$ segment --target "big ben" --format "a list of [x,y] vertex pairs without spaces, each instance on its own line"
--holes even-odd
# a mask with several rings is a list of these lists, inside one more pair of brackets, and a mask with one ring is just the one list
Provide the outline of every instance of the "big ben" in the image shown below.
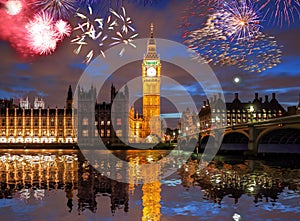
[[147,50],[142,63],[142,73],[143,95],[143,108],[144,130],[144,136],[152,135],[156,135],[160,137],[161,130],[160,115],[160,84],[161,68],[161,64],[159,56],[156,50],[156,42],[154,38],[154,27],[151,22],[150,33],[150,37],[148,41]]

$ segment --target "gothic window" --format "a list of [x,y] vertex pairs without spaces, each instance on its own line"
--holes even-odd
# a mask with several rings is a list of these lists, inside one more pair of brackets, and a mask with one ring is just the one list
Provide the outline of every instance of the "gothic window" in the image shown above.
[[88,130],[83,130],[82,132],[82,136],[85,137],[89,136],[88,135]]
[[122,135],[122,130],[116,130],[116,133],[117,137],[122,137],[123,133]]
[[83,118],[82,123],[82,125],[87,126],[88,124],[88,118]]
[[50,122],[50,126],[54,126],[54,118],[51,118]]

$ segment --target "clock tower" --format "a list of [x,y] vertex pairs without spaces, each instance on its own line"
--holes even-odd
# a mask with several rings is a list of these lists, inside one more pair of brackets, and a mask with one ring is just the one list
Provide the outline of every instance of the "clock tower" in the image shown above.
[[144,58],[142,64],[142,73],[143,95],[143,109],[144,127],[143,129],[144,133],[144,137],[155,134],[160,137],[161,133],[160,112],[160,84],[161,68],[161,64],[160,59],[156,51],[156,42],[154,38],[154,27],[152,22],[151,25],[150,37],[148,41],[147,52]]

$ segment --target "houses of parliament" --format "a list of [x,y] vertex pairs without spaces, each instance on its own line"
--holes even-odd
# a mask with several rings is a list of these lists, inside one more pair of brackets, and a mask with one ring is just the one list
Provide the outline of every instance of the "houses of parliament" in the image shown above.
[[[91,139],[101,137],[105,144],[120,143],[121,141],[140,142],[151,135],[157,138],[161,136],[160,110],[160,78],[161,66],[160,59],[156,50],[156,43],[154,37],[154,28],[152,23],[151,26],[150,37],[148,41],[147,50],[142,63],[143,104],[142,113],[137,113],[133,107],[129,108],[129,97],[127,85],[124,92],[118,92],[113,84],[111,87],[111,103],[97,103],[97,96],[96,89],[92,87],[87,90],[83,90],[79,85],[78,94],[78,109],[77,111],[81,113],[77,123],[80,129],[75,135],[74,124],[73,93],[70,85],[67,95],[66,104],[64,108],[45,108],[45,102],[36,98],[32,108],[28,99],[20,100],[19,105],[15,105],[12,100],[5,100],[4,98],[0,104],[0,143],[76,143],[79,139],[83,142],[90,142]],[[96,111],[89,111],[94,107]],[[112,120],[112,113],[116,114]],[[90,113],[96,113],[92,116]]]
[[[138,113],[133,107],[129,107],[129,90],[125,84],[124,91],[117,91],[114,85],[111,85],[111,98],[110,103],[97,103],[97,97],[96,88],[92,87],[86,91],[78,86],[78,106],[77,113],[80,113],[76,123],[80,129],[75,132],[74,108],[73,107],[73,94],[71,86],[69,86],[66,99],[66,103],[64,108],[45,108],[45,104],[44,100],[36,98],[32,107],[28,99],[21,99],[18,105],[14,104],[13,100],[4,99],[0,100],[0,144],[15,143],[37,144],[46,143],[63,144],[90,143],[92,139],[97,139],[101,138],[104,144],[107,145],[118,143],[138,143],[142,142],[157,143],[163,135],[160,116],[160,97],[161,61],[156,49],[156,42],[154,36],[154,28],[152,23],[150,29],[150,36],[146,48],[146,53],[143,58],[141,70],[143,91],[142,92],[142,113]],[[287,111],[281,106],[275,97],[274,92],[269,103],[267,95],[264,103],[256,92],[254,101],[245,103],[240,101],[236,92],[235,97],[232,103],[226,103],[226,110],[218,110],[218,104],[223,101],[216,96],[205,102],[199,113],[190,113],[187,106],[187,111],[182,114],[179,131],[183,134],[187,133],[186,128],[191,131],[190,123],[191,119],[197,119],[195,124],[202,129],[210,129],[212,121],[219,122],[223,126],[227,126],[255,121],[261,121],[273,118],[284,116],[289,112],[293,112],[293,114],[300,114],[300,104]],[[222,117],[217,119],[211,119],[211,112],[220,112]],[[254,110],[249,110],[250,106]]]

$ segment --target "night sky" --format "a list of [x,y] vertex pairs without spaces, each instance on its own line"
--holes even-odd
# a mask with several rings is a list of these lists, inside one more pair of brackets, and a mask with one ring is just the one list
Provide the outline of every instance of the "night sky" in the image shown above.
[[[45,56],[36,56],[30,59],[22,57],[10,44],[5,38],[0,39],[0,59],[1,65],[0,98],[14,98],[17,104],[19,98],[29,96],[32,103],[35,96],[43,97],[46,101],[46,106],[55,107],[64,107],[68,86],[72,84],[73,90],[86,66],[82,61],[85,59],[83,54],[76,55],[72,52],[76,47],[70,44],[70,40],[75,36],[73,34],[61,42],[53,54]],[[282,45],[283,54],[281,63],[275,67],[267,70],[260,73],[244,71],[234,66],[217,66],[211,65],[219,80],[223,88],[227,103],[233,100],[235,92],[239,92],[241,100],[246,102],[254,99],[254,93],[258,92],[260,97],[267,95],[271,96],[272,92],[275,92],[280,103],[285,107],[294,105],[298,105],[300,90],[300,44],[299,40],[300,32],[300,25],[299,18],[295,15],[295,21],[285,25],[279,26],[269,24],[266,17],[261,30],[268,34],[275,36],[278,44]],[[182,32],[179,28],[182,10],[189,1],[181,0],[162,0],[154,4],[147,5],[124,2],[127,13],[133,20],[135,28],[139,34],[138,38],[144,38],[149,37],[149,26],[152,21],[155,27],[155,37],[169,39],[179,42],[183,41],[181,37]],[[200,109],[202,100],[206,99],[198,85],[187,79],[186,86],[188,91],[195,97]],[[132,70],[134,75],[138,74],[141,68],[140,64],[135,63],[126,69],[126,74],[131,74],[127,72]],[[168,70],[175,76],[182,74],[182,71],[170,66],[165,70]],[[0,22],[1,33],[4,31],[6,22],[1,15]],[[241,83],[237,84],[233,82],[233,78],[237,76],[241,79]],[[3,6],[0,10],[5,14]],[[74,19],[70,19],[72,24],[74,24]],[[176,92],[176,88],[174,88],[174,95]]]

